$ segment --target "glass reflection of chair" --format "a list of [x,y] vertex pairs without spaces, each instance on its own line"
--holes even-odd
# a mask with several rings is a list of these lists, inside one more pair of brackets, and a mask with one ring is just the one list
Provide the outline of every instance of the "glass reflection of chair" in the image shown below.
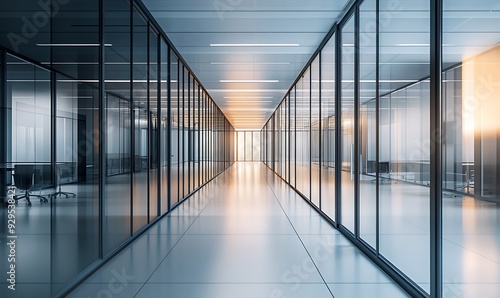
[[379,178],[380,183],[391,183],[390,174],[390,167],[389,162],[379,162]]
[[469,170],[468,175],[466,178],[466,183],[464,187],[462,187],[461,191],[465,191],[463,190],[467,189],[467,193],[470,193],[470,188],[474,188],[474,170]]
[[26,199],[28,203],[28,207],[32,205],[30,197],[37,197],[43,202],[49,202],[43,195],[30,194],[30,192],[38,190],[41,192],[42,186],[42,177],[41,169],[37,169],[34,165],[15,165],[14,170],[15,171],[13,175],[14,179],[14,183],[17,189],[24,191],[24,195],[15,197],[16,204],[20,199]]
[[72,177],[70,169],[65,168],[66,165],[62,164],[58,164],[57,166],[56,164],[56,192],[52,195],[55,199],[57,196],[61,196],[64,195],[67,199],[70,196],[76,197],[76,194],[71,192],[64,192],[61,187],[64,179],[71,179]]

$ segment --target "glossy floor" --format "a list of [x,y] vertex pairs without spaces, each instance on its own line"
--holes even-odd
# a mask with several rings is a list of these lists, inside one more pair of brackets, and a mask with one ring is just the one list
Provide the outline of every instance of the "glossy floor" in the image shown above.
[[243,163],[237,163],[186,201],[135,241],[73,292],[69,297],[218,297],[401,297],[408,297],[401,289],[347,240],[334,229],[305,202],[261,163]]

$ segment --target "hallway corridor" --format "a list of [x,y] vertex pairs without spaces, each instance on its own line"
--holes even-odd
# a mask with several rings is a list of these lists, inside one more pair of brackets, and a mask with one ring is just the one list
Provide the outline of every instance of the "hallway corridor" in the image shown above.
[[69,297],[168,297],[172,298],[279,297],[392,297],[408,297],[405,293],[375,265],[319,215],[300,197],[262,163],[239,162],[208,184],[152,227],[71,293]]

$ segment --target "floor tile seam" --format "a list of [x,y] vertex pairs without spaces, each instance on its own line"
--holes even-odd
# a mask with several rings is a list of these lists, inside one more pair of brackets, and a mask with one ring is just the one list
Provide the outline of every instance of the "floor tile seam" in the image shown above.
[[350,284],[369,285],[391,285],[395,286],[399,288],[394,282],[382,282],[384,281],[378,282],[364,281],[358,282],[340,281],[336,281],[332,282],[328,282],[328,284],[336,285],[334,284],[343,285]]
[[184,235],[187,236],[295,236],[295,234],[293,233],[257,233],[253,234],[249,233],[191,233]]
[[443,233],[443,237],[450,236],[491,236],[500,236],[500,233],[494,233],[488,234],[484,233],[480,234],[481,233],[468,234],[470,233],[466,234],[462,233],[458,234],[454,234],[446,233],[448,234]]
[[[269,181],[266,179],[268,186],[271,190],[276,200],[280,206],[287,219],[294,230],[296,234],[297,238],[298,238],[310,259],[313,264],[315,267],[324,284],[327,288],[332,297],[335,298],[334,294],[328,286],[328,285],[324,277],[319,269],[319,268],[314,260],[311,255],[297,231],[295,227],[291,221],[288,215],[282,205]],[[265,171],[269,170],[266,167]]]
[[[423,231],[427,233],[431,233],[425,229],[409,221],[404,217],[406,216],[398,216],[396,217],[392,216],[388,217],[391,218],[396,218],[401,220],[402,221],[415,228]],[[381,219],[383,219],[384,215],[381,215]]]
[[[181,240],[186,234],[187,232],[198,218],[199,218],[201,213],[206,209],[209,204],[213,199],[213,196],[203,207],[198,214],[187,228],[183,234],[181,236],[171,248],[165,256],[158,264],[156,268],[153,271],[134,296],[135,298],[141,292],[144,287],[149,281],[153,275],[157,272],[158,269],[161,265],[171,253]],[[193,197],[191,195],[187,200],[182,203],[183,204]],[[210,184],[216,181],[215,180],[215,179],[208,183]],[[220,176],[215,177],[218,178],[222,176]],[[200,188],[197,192],[201,190]],[[208,184],[204,186],[204,187],[208,185]]]
[[[280,282],[194,282],[177,282],[172,281],[168,282],[149,282],[146,284],[169,284],[173,285],[177,284],[194,285],[200,284],[201,285],[286,285],[295,284],[292,282],[288,283]],[[319,282],[308,281],[301,283],[303,284],[320,285],[324,285],[324,282]]]
[[448,239],[444,239],[458,246],[459,247],[463,248],[463,249],[481,257],[482,257],[496,264],[500,265],[500,262],[492,259],[489,257],[485,256],[482,254],[465,247],[465,246],[459,244],[454,241]]

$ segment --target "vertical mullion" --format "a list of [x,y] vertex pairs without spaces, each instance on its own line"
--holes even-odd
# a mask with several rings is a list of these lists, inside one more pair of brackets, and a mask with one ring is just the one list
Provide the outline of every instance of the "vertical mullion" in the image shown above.
[[[182,172],[179,176],[183,186],[179,189],[181,190],[179,196],[179,202],[184,198],[185,192],[185,185],[186,181],[185,176],[185,158],[186,160],[185,151],[186,142],[185,133],[185,103],[186,105],[185,98],[185,79],[186,81],[185,74],[185,70],[184,66],[179,68],[179,78],[182,74],[182,85],[181,83],[182,91],[182,96],[179,96],[179,100],[182,101],[182,105],[180,108],[180,125],[182,122],[182,131],[180,134],[180,138],[182,141],[182,146],[178,146],[181,148],[179,156],[182,156],[181,162],[182,162],[181,166]],[[179,64],[180,66],[180,61]],[[181,195],[182,192],[182,197]]]
[[131,138],[130,147],[131,156],[130,157],[131,162],[130,189],[130,203],[129,201],[130,209],[130,228],[129,235],[133,235],[133,183],[135,168],[135,132],[134,134],[135,126],[135,114],[133,104],[134,99],[133,88],[133,79],[134,47],[133,41],[134,25],[133,15],[134,11],[134,7],[132,2],[130,2],[130,13],[129,11],[130,24],[130,74],[129,72],[130,84],[129,82],[130,92],[129,110],[130,114],[130,126],[131,128],[129,133]]
[[318,148],[318,183],[319,209],[322,210],[322,123],[321,119],[322,115],[322,71],[322,51],[320,51],[318,55],[319,59],[319,74],[318,97],[318,141],[319,139]]
[[146,75],[146,84],[147,92],[146,90],[147,101],[146,105],[147,125],[147,135],[146,133],[147,138],[146,142],[147,148],[146,153],[147,151],[147,171],[146,175],[147,187],[147,222],[150,223],[150,179],[151,157],[151,150],[152,152],[150,134],[152,129],[151,122],[149,119],[150,115],[150,101],[151,97],[150,90],[150,79],[151,75],[150,70],[150,31],[149,26],[146,26],[147,33],[146,44],[147,42],[146,49],[146,66],[147,70]]
[[98,181],[99,187],[99,202],[98,206],[99,210],[98,217],[99,222],[98,235],[99,240],[98,245],[98,255],[100,259],[104,259],[103,229],[104,231],[104,213],[105,209],[104,204],[105,185],[104,181],[105,175],[105,127],[106,123],[105,120],[105,103],[106,99],[105,92],[105,35],[105,22],[104,24],[105,17],[104,0],[99,0],[99,59],[99,81],[98,85],[99,91],[98,101],[99,127],[99,177]]
[[380,60],[380,21],[379,17],[380,5],[380,0],[376,0],[376,104],[376,164],[375,168],[376,172],[376,179],[375,177],[376,185],[376,255],[379,256],[380,254],[380,197],[379,172],[379,167],[378,167],[380,160],[379,156],[380,152],[380,88],[379,84],[380,76],[379,64]]
[[[191,93],[191,82],[191,75],[188,70],[186,73],[187,75],[188,85],[187,83],[188,89],[188,95],[187,99],[188,105],[187,109],[188,111],[188,117],[187,138],[187,151],[188,157],[187,155],[188,176],[188,190],[186,194],[187,195],[192,192],[191,191],[191,169],[192,157],[191,150],[193,145],[191,139],[191,99],[193,95]],[[185,100],[184,98],[184,102],[186,102]]]
[[441,145],[442,139],[442,108],[441,103],[442,81],[442,0],[431,0],[430,15],[430,85],[430,135],[431,139],[430,146],[430,225],[430,245],[431,267],[430,278],[431,288],[430,295],[437,298],[442,297],[442,149]]
[[156,46],[157,54],[157,91],[157,106],[156,104],[157,112],[157,120],[156,125],[157,129],[156,136],[157,140],[156,145],[156,158],[157,162],[156,166],[157,170],[157,214],[159,218],[162,214],[161,209],[161,204],[162,200],[161,195],[161,149],[161,81],[162,83],[161,76],[161,38],[159,34],[156,36],[157,42],[157,48]]
[[197,153],[198,165],[198,169],[197,173],[198,179],[198,186],[202,186],[201,177],[201,149],[200,151],[201,143],[201,98],[201,88],[198,84],[198,91],[197,106],[198,110],[197,115],[197,121],[198,125],[197,136],[198,140],[197,144],[197,148],[198,154]]
[[177,194],[176,201],[177,199],[176,205],[180,201],[181,187],[181,182],[182,180],[181,175],[184,175],[181,172],[182,167],[180,166],[181,158],[181,129],[180,131],[181,125],[181,95],[180,84],[181,82],[180,61],[181,60],[177,59],[177,114],[177,120],[178,125],[177,130],[177,167]]
[[360,111],[359,84],[360,75],[359,74],[360,68],[359,64],[360,60],[360,51],[359,40],[360,22],[359,3],[357,3],[355,11],[355,28],[354,32],[355,36],[354,68],[354,135],[354,160],[350,162],[354,163],[354,212],[355,220],[354,233],[357,239],[359,238],[360,224],[360,193],[359,184],[360,180],[359,173],[359,161],[360,153],[359,149],[360,131],[359,132],[360,124],[360,119],[359,115]]
[[171,131],[172,127],[171,123],[172,119],[171,110],[171,103],[172,99],[171,94],[171,52],[170,45],[166,42],[167,46],[167,97],[167,145],[167,196],[168,211],[171,211],[172,207],[171,201],[172,197],[171,191],[172,185],[171,181],[172,175],[171,173],[172,169],[172,133]]
[[[1,117],[0,124],[0,138],[1,142],[0,149],[0,164],[7,164],[8,160],[7,155],[7,144],[11,143],[12,141],[9,142],[8,131],[8,119],[11,119],[8,116],[7,93],[6,88],[7,79],[6,72],[6,55],[4,50],[0,49],[0,113]],[[5,175],[0,183],[0,196],[3,196],[7,194],[7,189],[6,185],[7,177],[7,171],[4,171]],[[4,198],[0,198],[0,203],[1,202],[6,202],[8,198],[5,198],[5,201],[1,201]]]
[[312,62],[309,67],[310,71],[309,72],[309,134],[310,136],[309,149],[309,201],[313,202],[312,201],[312,169],[312,157],[313,145],[312,147],[313,139],[312,117],[312,79],[313,67]]
[[340,29],[337,35],[336,33],[335,52],[335,85],[336,83],[335,92],[335,143],[336,145],[335,156],[335,208],[336,226],[338,227],[341,222],[341,186],[341,157],[342,159],[341,150],[342,146],[341,139],[341,101],[340,97],[341,91],[341,53],[342,55],[341,46],[341,35],[341,31]]

